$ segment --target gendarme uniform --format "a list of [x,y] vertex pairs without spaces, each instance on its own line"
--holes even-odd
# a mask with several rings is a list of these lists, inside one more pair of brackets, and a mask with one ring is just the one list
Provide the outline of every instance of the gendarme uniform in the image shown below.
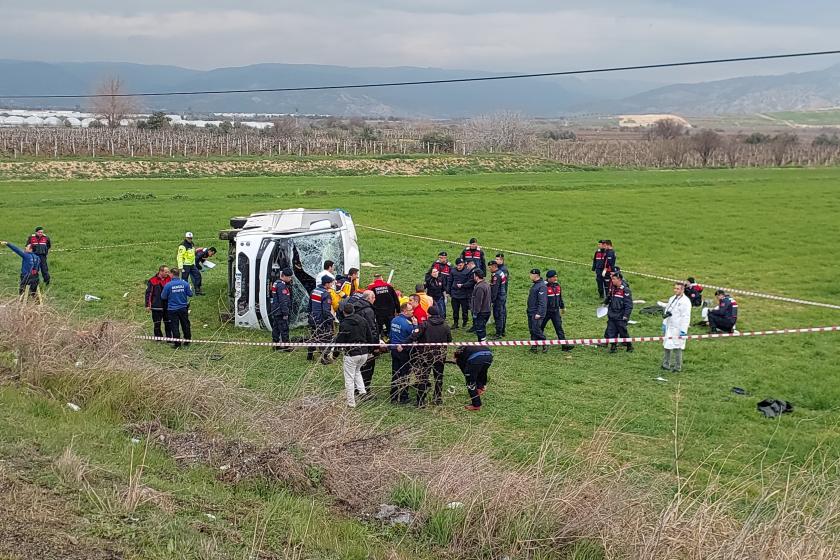
[[[270,311],[269,315],[272,328],[272,341],[276,343],[279,342],[290,342],[289,329],[289,321],[291,309],[292,291],[291,284],[281,279],[277,279],[271,286]],[[283,275],[288,277],[292,276],[292,271],[288,269],[282,271]],[[282,348],[278,346],[275,350],[281,350],[291,351],[292,347]]]
[[[629,334],[627,329],[628,321],[633,309],[633,305],[632,294],[629,286],[623,278],[619,286],[614,286],[611,282],[608,294],[604,302],[608,308],[608,319],[607,328],[605,334],[605,338],[629,338]],[[634,350],[631,342],[625,342],[628,353]],[[611,343],[610,352],[616,352],[616,343]]]
[[[332,333],[332,326],[334,319],[332,312],[332,306],[331,297],[328,288],[322,285],[315,288],[310,294],[309,311],[309,324],[312,330],[311,340],[315,343],[326,343],[331,339]],[[307,359],[312,360],[317,347],[309,346],[307,354]],[[323,347],[321,351],[323,354]]]
[[[530,336],[531,340],[545,340],[545,337],[542,326],[542,322],[547,312],[547,299],[546,282],[541,278],[533,282],[529,292],[527,303],[527,313]],[[531,274],[540,274],[540,269],[532,269]],[[535,351],[539,350],[539,346],[532,346],[531,350]],[[543,350],[547,350],[546,346]]]
[[[565,310],[565,305],[562,293],[562,289],[556,278],[557,274],[555,270],[549,270],[547,273],[548,280],[546,286],[547,308],[547,313],[541,325],[544,330],[550,320],[559,340],[565,340],[566,336],[563,327],[561,314],[561,310]],[[562,349],[565,351],[571,350],[572,346],[564,345]]]

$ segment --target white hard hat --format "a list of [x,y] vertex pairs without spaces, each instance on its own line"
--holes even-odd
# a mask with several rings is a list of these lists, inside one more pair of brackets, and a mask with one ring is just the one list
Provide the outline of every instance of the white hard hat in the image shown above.
[[185,237],[190,238],[194,237],[192,232],[186,232],[185,235]]

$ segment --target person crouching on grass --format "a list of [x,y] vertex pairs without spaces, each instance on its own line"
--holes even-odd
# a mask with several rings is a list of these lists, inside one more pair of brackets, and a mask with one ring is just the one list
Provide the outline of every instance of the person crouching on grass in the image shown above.
[[456,350],[454,355],[456,363],[464,375],[467,388],[471,403],[463,408],[469,411],[479,411],[482,405],[481,396],[485,393],[488,380],[487,373],[493,360],[493,356],[490,348],[482,346],[461,346]]
[[663,341],[664,353],[661,369],[677,372],[681,371],[682,367],[683,352],[686,342],[685,338],[690,322],[692,302],[685,294],[685,283],[679,282],[674,284],[673,290],[674,294],[669,300],[664,310],[664,318],[662,324]]
[[21,267],[19,289],[19,294],[25,302],[28,296],[37,297],[39,303],[41,302],[40,295],[38,288],[40,280],[39,276],[40,258],[34,252],[31,244],[27,244],[23,250],[13,244],[6,241],[0,241],[0,245],[6,246],[22,258]]

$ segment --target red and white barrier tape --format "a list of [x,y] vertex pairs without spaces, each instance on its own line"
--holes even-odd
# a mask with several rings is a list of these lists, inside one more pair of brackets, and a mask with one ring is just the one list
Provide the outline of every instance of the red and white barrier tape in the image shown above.
[[[683,337],[648,336],[623,338],[583,338],[560,340],[555,339],[538,341],[530,340],[472,341],[441,343],[414,343],[401,345],[405,347],[442,347],[475,346],[498,347],[520,347],[570,345],[589,345],[619,343],[662,342],[666,340],[699,340],[741,337],[754,337],[776,335],[828,332],[840,331],[840,326],[832,326],[797,328],[726,333],[690,334]],[[337,347],[380,347],[382,344],[368,344],[317,342],[263,342],[231,340],[192,339],[146,336],[134,336],[135,340],[169,342],[229,345],[236,346],[283,347]]]
[[[744,295],[785,302],[840,310],[840,305],[812,301],[735,288],[707,284],[703,284],[706,288],[721,289],[729,293]],[[517,255],[558,262],[583,266],[590,266],[590,264],[578,261],[494,247],[485,246],[486,249]],[[461,242],[398,232],[381,228],[356,224],[357,227],[389,234],[460,246],[465,245]],[[671,282],[683,282],[684,280],[629,270],[621,268],[622,274],[633,275]]]

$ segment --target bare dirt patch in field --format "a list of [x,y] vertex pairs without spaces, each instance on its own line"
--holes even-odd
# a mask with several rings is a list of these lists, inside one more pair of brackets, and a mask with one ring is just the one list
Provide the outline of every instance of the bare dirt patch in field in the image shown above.
[[125,177],[144,177],[175,176],[180,177],[258,175],[417,175],[456,172],[466,169],[476,172],[523,171],[545,164],[541,158],[505,156],[488,157],[469,156],[465,157],[450,157],[370,159],[254,160],[229,160],[225,161],[205,160],[176,161],[140,160],[72,160],[9,162],[0,162],[0,179],[101,179]]

